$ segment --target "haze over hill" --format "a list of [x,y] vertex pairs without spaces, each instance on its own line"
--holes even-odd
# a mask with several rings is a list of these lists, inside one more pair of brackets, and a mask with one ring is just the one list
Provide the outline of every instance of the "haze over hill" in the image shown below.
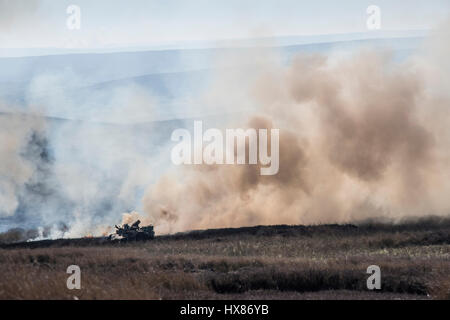
[[[257,55],[259,48],[251,47],[237,47],[194,49],[177,49],[130,52],[92,53],[6,58],[0,58],[0,98],[3,103],[14,104],[19,110],[31,104],[40,104],[45,106],[45,113],[50,116],[72,119],[102,121],[107,121],[101,113],[112,111],[105,107],[119,105],[124,101],[111,102],[111,98],[117,98],[116,92],[138,91],[145,91],[146,98],[160,101],[160,107],[152,110],[152,117],[146,120],[158,120],[194,116],[199,116],[198,112],[193,111],[190,116],[187,111],[194,106],[188,104],[205,91],[212,78],[223,69],[225,73],[229,69],[247,68],[251,69],[257,67],[251,60],[241,61],[235,57]],[[423,35],[398,38],[384,35],[384,38],[366,39],[359,39],[355,36],[337,35],[337,39],[356,38],[352,40],[295,44],[306,39],[290,37],[290,45],[275,46],[270,45],[267,50],[276,52],[281,62],[288,64],[298,53],[348,54],[362,48],[371,48],[375,50],[386,50],[393,53],[396,59],[402,61],[422,46]],[[305,38],[320,41],[321,37]],[[324,39],[333,39],[331,35]],[[221,114],[223,109],[215,112]],[[412,33],[420,35],[424,33]]]

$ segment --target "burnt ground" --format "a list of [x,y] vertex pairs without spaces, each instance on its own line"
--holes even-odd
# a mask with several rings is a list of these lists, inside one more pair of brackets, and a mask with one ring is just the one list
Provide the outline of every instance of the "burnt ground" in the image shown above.
[[[420,233],[422,237],[411,239],[410,237],[404,245],[413,244],[421,245],[450,244],[450,219],[436,218],[430,218],[396,224],[378,223],[365,222],[359,225],[351,224],[346,224],[342,225],[336,224],[306,226],[300,225],[288,225],[258,226],[235,228],[225,228],[201,230],[197,230],[169,235],[164,235],[156,236],[154,240],[162,241],[179,240],[195,240],[214,239],[219,242],[221,237],[243,236],[268,237],[274,236],[291,237],[310,237],[324,235],[330,235],[348,237],[354,237],[365,236],[380,232],[393,234],[401,232],[413,232]],[[29,249],[52,247],[79,246],[92,246],[118,244],[120,241],[111,241],[106,237],[84,237],[80,238],[45,240],[8,243],[0,243],[0,248],[6,249],[21,248],[31,248]],[[384,244],[389,246],[389,243]]]

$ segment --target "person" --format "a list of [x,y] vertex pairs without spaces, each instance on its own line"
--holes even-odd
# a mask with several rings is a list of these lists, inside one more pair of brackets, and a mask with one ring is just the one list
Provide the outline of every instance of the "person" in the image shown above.
[[140,220],[138,220],[132,224],[131,228],[134,229],[139,229]]

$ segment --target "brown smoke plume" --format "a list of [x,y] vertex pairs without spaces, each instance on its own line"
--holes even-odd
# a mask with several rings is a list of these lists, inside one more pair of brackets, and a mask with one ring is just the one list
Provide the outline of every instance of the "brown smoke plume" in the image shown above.
[[[450,105],[449,96],[435,90],[436,76],[448,81],[450,72],[447,68],[439,69],[439,61],[413,58],[401,63],[394,62],[389,53],[377,53],[367,50],[345,57],[336,58],[319,55],[298,55],[289,66],[263,65],[249,83],[242,84],[241,88],[248,88],[248,100],[242,104],[256,106],[245,124],[240,121],[226,125],[227,128],[280,128],[280,172],[274,176],[260,176],[258,166],[247,165],[185,166],[168,173],[148,190],[143,200],[146,220],[155,223],[158,232],[170,232],[213,227],[235,227],[264,224],[297,224],[340,223],[378,217],[387,217],[393,220],[420,215],[448,215],[450,211],[450,157],[450,120],[445,111]],[[222,104],[233,92],[225,91],[220,99]],[[216,95],[221,89],[214,88]]]

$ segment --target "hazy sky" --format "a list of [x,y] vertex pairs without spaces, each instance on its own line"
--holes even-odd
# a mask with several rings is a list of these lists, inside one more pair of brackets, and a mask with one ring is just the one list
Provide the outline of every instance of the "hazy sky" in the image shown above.
[[[176,41],[230,39],[269,36],[365,32],[367,16],[366,10],[369,5],[378,5],[381,9],[381,30],[411,30],[431,28],[437,22],[448,16],[450,12],[450,1],[446,0],[340,0],[215,0],[57,0],[0,0],[0,48],[27,47],[93,47],[164,44]],[[81,8],[81,29],[70,31],[66,25],[67,15],[66,10],[71,3]]]

